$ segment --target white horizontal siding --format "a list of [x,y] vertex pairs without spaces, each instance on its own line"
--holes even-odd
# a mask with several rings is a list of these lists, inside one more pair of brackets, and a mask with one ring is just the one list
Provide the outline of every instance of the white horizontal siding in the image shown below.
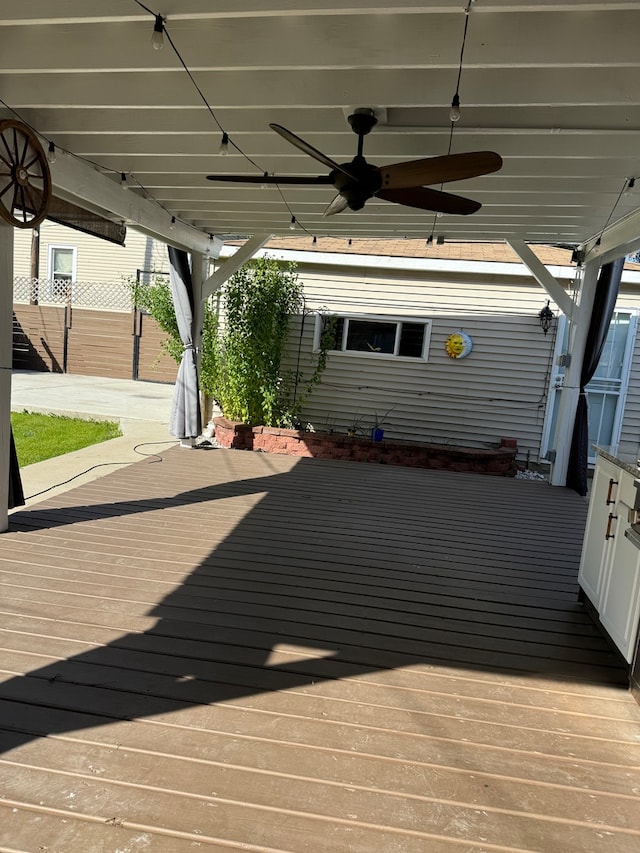
[[[166,246],[128,227],[125,246],[119,246],[47,220],[41,224],[39,261],[41,279],[50,277],[48,266],[49,247],[54,246],[72,246],[76,248],[77,258],[76,279],[82,281],[117,281],[130,277],[135,278],[137,269],[168,271],[168,258]],[[14,229],[14,275],[19,276],[31,276],[31,229]]]
[[[502,437],[516,437],[522,458],[537,460],[541,438],[554,333],[544,338],[536,316],[547,300],[539,286],[520,280],[503,282],[501,288],[488,276],[475,281],[467,276],[454,281],[432,276],[412,280],[341,275],[332,278],[304,271],[299,275],[304,284],[307,306],[333,311],[404,316],[419,316],[432,319],[431,338],[427,362],[330,352],[326,372],[304,409],[303,418],[317,429],[347,430],[354,422],[366,433],[378,417],[391,409],[386,419],[385,436],[391,439],[444,442],[478,447],[496,446]],[[446,336],[459,330],[467,332],[474,340],[474,349],[466,359],[452,360],[445,351]],[[313,342],[313,316],[306,319],[301,351],[301,366],[308,364]],[[298,331],[292,333],[290,359],[298,345]]]

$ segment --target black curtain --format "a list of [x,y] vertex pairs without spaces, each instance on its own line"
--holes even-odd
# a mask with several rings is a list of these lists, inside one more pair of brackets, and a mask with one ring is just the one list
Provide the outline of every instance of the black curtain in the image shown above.
[[9,477],[8,508],[11,509],[25,504],[20,471],[12,429],[10,432],[10,454]]
[[580,380],[580,391],[573,432],[569,458],[566,485],[582,496],[587,495],[588,453],[589,449],[588,426],[588,409],[585,388],[597,369],[614,311],[621,277],[625,261],[624,257],[604,265],[601,269],[596,288],[593,309],[586,341],[584,358]]
[[201,423],[197,369],[197,359],[194,344],[193,319],[194,313],[194,304],[193,287],[188,255],[182,250],[169,246],[170,282],[177,322],[184,348],[175,386],[169,432],[178,438],[194,438],[199,435]]

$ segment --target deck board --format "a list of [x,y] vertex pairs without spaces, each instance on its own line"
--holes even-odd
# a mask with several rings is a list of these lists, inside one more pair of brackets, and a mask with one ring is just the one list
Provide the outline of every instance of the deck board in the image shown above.
[[146,460],[11,515],[11,528],[0,541],[0,850],[113,851],[251,850],[308,853],[456,853],[462,851],[631,853],[640,847],[640,710],[626,690],[620,660],[577,601],[576,576],[587,504],[577,494],[536,482],[225,451],[191,452],[173,448],[154,461]]

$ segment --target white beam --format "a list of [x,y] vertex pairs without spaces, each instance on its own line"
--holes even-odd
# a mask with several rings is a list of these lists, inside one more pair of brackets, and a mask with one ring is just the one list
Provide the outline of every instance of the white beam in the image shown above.
[[60,153],[51,169],[54,194],[113,220],[123,222],[162,242],[190,251],[195,251],[213,257],[218,256],[222,241],[196,228],[177,221],[172,226],[171,215],[158,204],[142,197],[132,190],[123,190],[118,182],[111,180],[83,161],[71,155]]
[[224,264],[211,276],[203,283],[202,290],[202,300],[206,299],[219,289],[235,272],[255,255],[258,250],[268,242],[272,235],[270,234],[257,234],[252,237],[239,248],[236,253],[226,260]]
[[599,263],[603,265],[640,249],[640,207],[637,210],[606,228],[600,237],[593,237],[584,246],[586,260],[599,259]]
[[570,334],[569,352],[571,356],[570,363],[566,369],[561,395],[554,439],[555,458],[551,474],[551,486],[565,486],[566,482],[572,437],[580,391],[580,381],[584,358],[586,340],[592,313],[600,266],[596,259],[585,264],[580,293],[579,310],[577,323],[572,327]]
[[12,226],[0,222],[0,316],[3,326],[0,330],[0,533],[8,529],[9,479],[10,473],[11,385],[13,325],[13,247],[14,235]]
[[534,277],[560,309],[569,319],[575,319],[576,307],[571,299],[563,288],[527,245],[521,240],[507,240],[508,244],[518,256]]

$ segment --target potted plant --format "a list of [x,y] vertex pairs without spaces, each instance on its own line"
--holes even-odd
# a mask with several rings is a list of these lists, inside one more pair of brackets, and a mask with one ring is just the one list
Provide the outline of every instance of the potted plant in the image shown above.
[[374,421],[370,433],[372,441],[379,442],[383,440],[384,436],[384,431],[383,427],[387,425],[386,420],[388,414],[392,411],[394,407],[390,407],[382,416],[379,416],[377,410],[374,414]]

